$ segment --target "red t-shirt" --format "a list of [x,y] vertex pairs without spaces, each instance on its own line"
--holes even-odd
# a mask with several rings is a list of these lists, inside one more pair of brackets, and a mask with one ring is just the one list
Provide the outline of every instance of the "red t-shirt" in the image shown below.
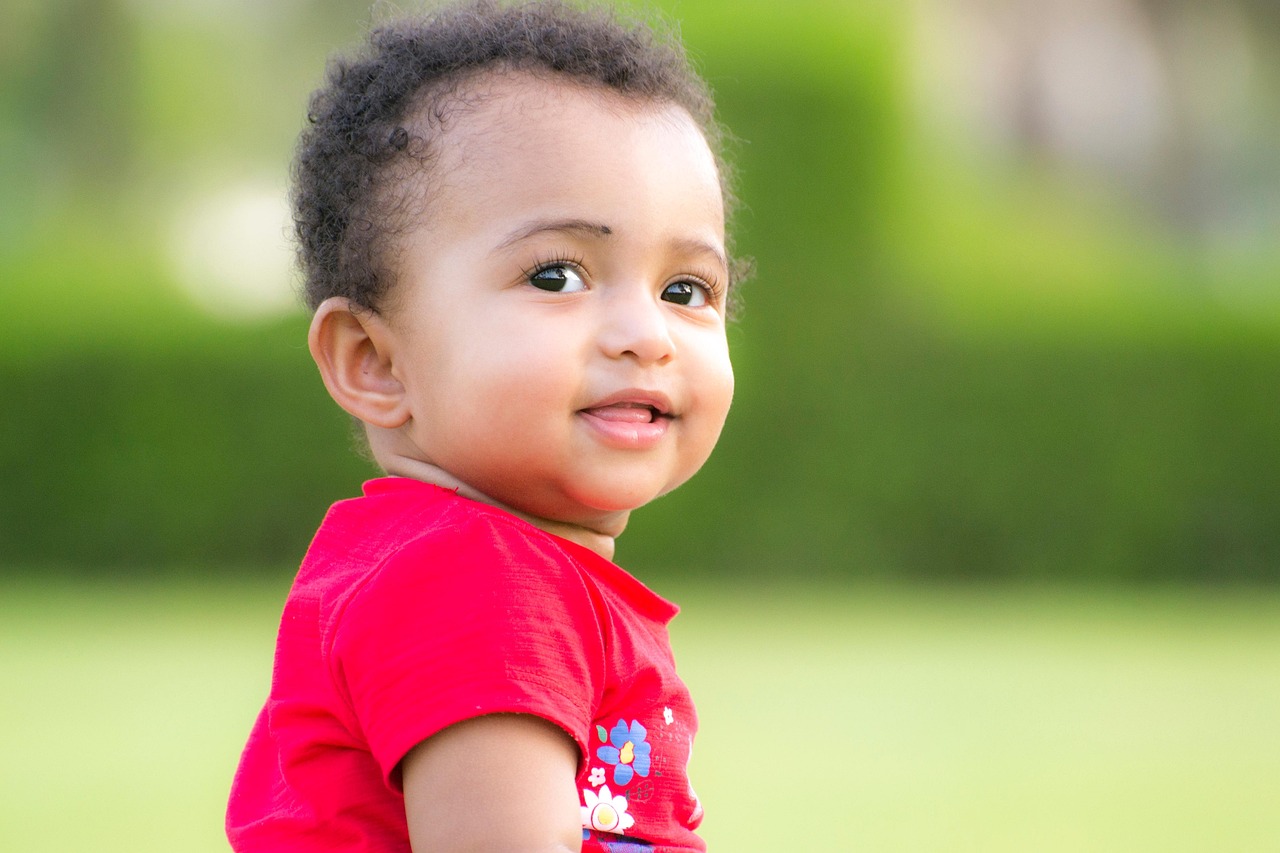
[[697,718],[688,691],[677,677],[666,628],[677,609],[607,559],[494,508],[412,479],[384,478],[366,483],[363,497],[334,504],[313,541],[285,604],[278,640],[271,693],[251,733],[231,790],[226,832],[236,851],[409,851],[398,765],[411,748],[452,723],[487,714],[509,712],[535,714],[563,728],[577,743],[581,755],[579,783],[585,851],[702,851],[706,847],[693,832],[703,815],[686,773]]

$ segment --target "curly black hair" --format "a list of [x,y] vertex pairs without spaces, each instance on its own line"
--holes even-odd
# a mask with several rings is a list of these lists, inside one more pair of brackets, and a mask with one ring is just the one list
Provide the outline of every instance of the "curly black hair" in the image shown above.
[[292,200],[306,300],[312,310],[330,296],[344,296],[359,308],[377,311],[394,276],[389,259],[392,239],[406,223],[407,181],[429,165],[434,147],[431,137],[443,125],[459,91],[477,74],[491,69],[560,74],[641,100],[673,103],[687,110],[705,135],[720,168],[727,206],[731,201],[722,150],[724,136],[715,119],[710,89],[693,69],[677,36],[668,27],[623,19],[616,10],[547,0],[511,4],[494,0],[463,0],[415,17],[402,18],[374,28],[359,54],[330,61],[326,84],[311,96],[308,125],[301,134],[294,165]]

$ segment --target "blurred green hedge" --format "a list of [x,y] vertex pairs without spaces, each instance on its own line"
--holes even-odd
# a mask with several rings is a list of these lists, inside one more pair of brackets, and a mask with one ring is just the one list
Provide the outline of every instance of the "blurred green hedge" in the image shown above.
[[[839,354],[814,359],[795,339],[744,342],[756,331],[744,327],[739,345],[772,362],[769,369],[747,372],[723,443],[704,472],[686,487],[636,514],[619,552],[624,563],[648,571],[712,571],[731,577],[1120,578],[1142,580],[1280,580],[1280,527],[1276,523],[1280,422],[1270,390],[1280,386],[1280,344],[1270,339],[1120,349],[946,342],[884,326],[852,330]],[[69,565],[114,573],[169,565],[216,569],[296,561],[329,501],[351,494],[372,469],[351,450],[349,425],[326,396],[301,346],[302,324],[290,323],[248,334],[224,333],[178,352],[87,348],[19,365],[0,363],[0,395],[12,407],[0,426],[0,514],[5,522],[0,564]]]
[[5,520],[4,563],[81,565],[106,571],[178,564],[213,567],[289,560],[299,555],[329,501],[350,491],[370,466],[346,451],[347,429],[296,344],[305,329],[294,323],[250,336],[224,335],[219,343],[161,354],[124,348],[75,350],[29,364],[0,366],[0,394],[20,404],[20,416],[4,418],[0,472],[5,484],[0,512]]
[[[1014,294],[1025,271],[1002,260],[1001,245],[1020,235],[997,233],[986,247],[931,224],[939,206],[928,196],[950,176],[912,161],[905,145],[899,58],[883,22],[869,19],[778,36],[779,17],[754,10],[756,26],[719,36],[714,17],[687,20],[685,31],[711,77],[727,122],[742,139],[735,154],[742,176],[738,246],[759,261],[742,321],[731,330],[739,392],[723,441],[704,472],[676,493],[636,513],[619,549],[620,562],[647,575],[696,573],[746,581],[853,577],[1280,581],[1280,416],[1271,394],[1280,384],[1280,328],[1191,303],[1160,307],[1157,288],[1185,292],[1188,275],[1171,249],[1163,264],[1140,255],[1073,268],[1021,246],[1026,263],[1121,294],[1135,275],[1151,277],[1158,297],[1062,318],[1052,307],[977,330],[947,319],[936,293],[972,293],[978,317],[987,273]],[[303,318],[253,326],[222,325],[181,304],[155,263],[112,239],[111,221],[70,229],[0,257],[0,276],[16,285],[0,351],[0,572],[20,566],[108,573],[287,566],[296,563],[329,502],[356,493],[373,469],[353,451],[347,418],[328,400],[305,351]],[[966,215],[1018,221],[1018,213],[984,185],[984,194],[961,199]],[[1101,227],[1090,240],[1126,244],[1130,237]],[[981,257],[966,269],[952,261],[964,251]],[[786,48],[804,38],[813,50],[798,54]]]

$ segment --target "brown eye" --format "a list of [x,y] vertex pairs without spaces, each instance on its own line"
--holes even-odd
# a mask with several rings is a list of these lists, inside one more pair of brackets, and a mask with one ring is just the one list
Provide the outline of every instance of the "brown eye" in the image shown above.
[[660,295],[663,300],[675,304],[693,307],[700,307],[707,304],[708,300],[706,290],[702,285],[688,281],[677,281],[666,286]]
[[562,293],[582,291],[586,289],[586,284],[581,275],[571,268],[562,264],[545,266],[529,275],[529,282],[534,286],[545,291]]

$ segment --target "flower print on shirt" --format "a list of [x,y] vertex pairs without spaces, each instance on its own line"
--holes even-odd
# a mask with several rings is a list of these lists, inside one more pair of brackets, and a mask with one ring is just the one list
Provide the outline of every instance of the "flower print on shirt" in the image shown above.
[[589,850],[595,853],[652,853],[655,847],[651,843],[638,839],[619,835],[616,839],[609,839],[589,829],[583,829],[583,850]]
[[600,767],[594,767],[590,772],[588,780],[590,785],[593,787],[598,787],[606,781],[606,774],[604,768]]
[[626,797],[621,795],[614,796],[606,784],[598,793],[588,790],[582,790],[584,804],[581,808],[582,827],[589,829],[620,834],[634,825],[634,817],[627,813],[628,802]]
[[637,720],[633,720],[629,726],[620,718],[609,734],[609,743],[598,748],[596,754],[599,759],[613,766],[613,781],[615,785],[624,786],[630,783],[635,776],[648,777],[650,770],[650,761],[651,745],[646,739],[648,730]]

